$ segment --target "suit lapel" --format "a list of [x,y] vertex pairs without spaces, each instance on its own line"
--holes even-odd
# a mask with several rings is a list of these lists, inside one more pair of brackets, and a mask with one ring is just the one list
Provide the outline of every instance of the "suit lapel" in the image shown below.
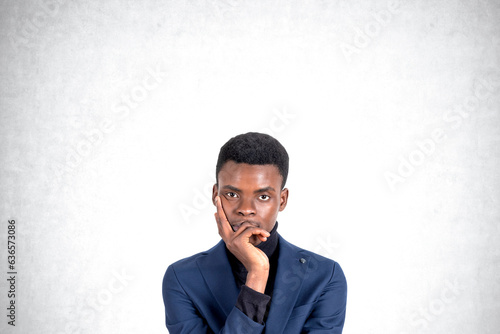
[[[235,304],[239,291],[237,287],[225,249],[225,243],[221,240],[218,244],[208,251],[207,256],[201,257],[196,261],[204,279],[217,303],[224,314],[222,324],[223,325],[226,317],[228,316]],[[219,311],[218,313],[222,316]]]
[[280,236],[279,239],[279,251],[278,264],[269,314],[266,323],[266,333],[282,333],[288,321],[288,319],[296,303],[298,295],[301,290],[304,277],[307,273],[310,260],[308,256],[299,252],[298,249],[286,241]]
[[[310,262],[310,258],[305,254],[301,253],[298,249],[279,236],[279,252],[278,265],[269,314],[266,323],[266,333],[282,333],[288,321],[288,319],[295,305],[299,292],[301,291],[303,280],[307,273]],[[201,257],[196,261],[208,288],[219,306],[218,310],[212,310],[218,314],[219,328],[223,327],[226,318],[229,314],[234,306],[239,293],[229,261],[226,254],[224,242],[221,240],[217,245],[207,252],[207,256]]]

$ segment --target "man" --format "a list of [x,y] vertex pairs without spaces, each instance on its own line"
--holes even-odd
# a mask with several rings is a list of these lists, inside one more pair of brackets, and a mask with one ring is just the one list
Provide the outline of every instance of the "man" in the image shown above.
[[[270,334],[317,333],[341,334],[344,325],[347,290],[346,280],[341,268],[336,262],[290,244],[277,233],[278,224],[276,220],[279,212],[285,209],[289,192],[285,187],[288,171],[288,154],[282,145],[271,136],[258,133],[247,133],[232,138],[221,148],[216,167],[216,183],[213,188],[212,200],[217,210],[215,218],[222,241],[209,250],[179,261],[169,266],[163,279],[163,294],[166,316],[166,326],[171,334],[192,333],[266,333]],[[313,223],[305,222],[304,229]]]

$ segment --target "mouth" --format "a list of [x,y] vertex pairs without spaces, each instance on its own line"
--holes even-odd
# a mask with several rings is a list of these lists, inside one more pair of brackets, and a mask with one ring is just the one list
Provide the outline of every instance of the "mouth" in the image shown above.
[[232,227],[235,232],[240,228],[243,223],[248,223],[254,226],[255,227],[259,227],[260,225],[259,223],[252,221],[243,221],[239,222],[232,224]]

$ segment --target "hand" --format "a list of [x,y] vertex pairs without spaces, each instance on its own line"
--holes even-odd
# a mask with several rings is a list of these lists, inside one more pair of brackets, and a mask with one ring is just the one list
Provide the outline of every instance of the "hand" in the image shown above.
[[269,273],[269,259],[263,251],[254,246],[256,237],[263,242],[270,236],[269,232],[261,228],[256,227],[249,223],[243,223],[236,232],[234,232],[226,216],[219,196],[216,195],[215,202],[217,209],[215,216],[218,227],[219,234],[224,241],[229,251],[244,265],[248,272],[245,285],[259,292],[264,293]]

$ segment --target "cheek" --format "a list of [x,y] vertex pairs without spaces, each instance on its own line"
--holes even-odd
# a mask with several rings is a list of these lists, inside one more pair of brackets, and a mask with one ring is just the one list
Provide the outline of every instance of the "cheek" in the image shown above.
[[234,210],[235,210],[236,206],[234,202],[230,200],[224,199],[222,201],[224,211],[229,214],[230,213]]
[[259,211],[261,212],[261,216],[264,216],[270,218],[270,219],[277,215],[279,211],[279,202],[270,202],[272,203],[267,203],[264,205],[262,205]]
[[235,210],[235,205],[234,201],[229,200],[224,196],[220,196],[221,200],[222,207],[226,215],[228,216],[232,214],[233,210]]

